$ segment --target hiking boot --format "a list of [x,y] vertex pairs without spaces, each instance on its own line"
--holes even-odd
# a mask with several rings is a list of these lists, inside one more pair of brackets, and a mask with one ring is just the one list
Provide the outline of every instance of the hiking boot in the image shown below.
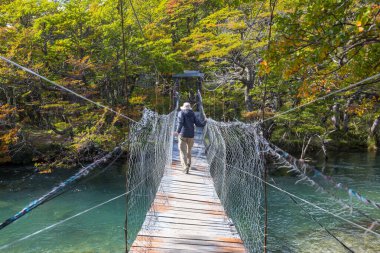
[[186,166],[186,167],[183,171],[184,173],[189,174],[189,172],[190,166]]

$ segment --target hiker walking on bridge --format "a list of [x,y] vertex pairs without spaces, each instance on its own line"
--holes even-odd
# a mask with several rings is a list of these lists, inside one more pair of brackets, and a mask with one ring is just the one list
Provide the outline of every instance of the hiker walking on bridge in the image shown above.
[[206,121],[204,118],[202,121],[197,118],[194,112],[191,107],[190,103],[185,102],[181,108],[181,112],[179,114],[179,122],[177,130],[175,133],[176,136],[178,136],[178,142],[180,154],[180,158],[183,169],[188,174],[190,169],[191,163],[191,150],[193,146],[194,142],[195,129],[194,125],[198,127],[202,127],[206,125]]

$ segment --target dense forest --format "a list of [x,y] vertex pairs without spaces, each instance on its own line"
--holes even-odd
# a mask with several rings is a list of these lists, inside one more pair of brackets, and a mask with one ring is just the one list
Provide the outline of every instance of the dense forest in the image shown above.
[[[265,133],[273,142],[305,155],[305,150],[367,148],[373,151],[380,145],[380,13],[380,5],[375,0],[263,0],[9,0],[0,0],[0,55],[12,60],[90,99],[109,106],[137,120],[144,106],[165,114],[173,109],[173,95],[174,85],[172,74],[188,70],[198,70],[205,73],[202,93],[206,114],[210,117],[225,121],[240,120],[250,122],[264,119],[263,126]],[[0,62],[0,163],[33,163],[44,173],[58,167],[71,168],[89,162],[106,153],[127,137],[129,121],[93,105],[5,62]],[[186,100],[193,88],[182,85],[181,101]],[[330,94],[334,94],[286,114],[279,114]]]

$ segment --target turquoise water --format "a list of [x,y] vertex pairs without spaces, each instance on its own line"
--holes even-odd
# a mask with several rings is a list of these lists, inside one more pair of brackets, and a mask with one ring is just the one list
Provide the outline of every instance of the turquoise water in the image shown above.
[[[15,243],[1,252],[77,252],[81,253],[98,252],[124,252],[125,245],[124,232],[125,208],[125,196],[22,241]],[[15,241],[118,195],[125,191],[125,171],[122,165],[115,165],[102,174],[91,178],[75,187],[71,190],[43,205],[11,225],[0,231],[0,247]],[[270,252],[345,252],[347,251],[313,221],[299,206],[294,204],[291,199],[276,190],[269,188],[269,234],[268,248]],[[327,164],[326,173],[333,176],[335,180],[349,185],[356,190],[369,198],[380,202],[380,155],[362,153],[330,154],[330,159]],[[73,172],[63,172],[55,175],[45,174],[38,174],[22,179],[1,179],[0,184],[0,220],[5,219],[21,209],[32,200],[50,190],[53,186],[69,176]],[[357,252],[380,252],[380,239],[370,235],[322,212],[303,204],[302,206],[339,238]],[[354,212],[350,214],[347,210],[342,210],[335,200],[302,183],[296,184],[297,179],[292,177],[274,177],[275,182],[282,188],[359,224],[363,226],[369,226],[370,222],[360,214]],[[364,207],[357,202],[353,201],[354,205],[373,217],[380,218],[380,211]],[[336,191],[336,194],[347,199],[347,194]]]
[[[309,215],[296,204],[286,195],[269,188],[269,248],[275,252],[347,252],[339,243],[326,233],[327,232],[311,219]],[[325,165],[322,161],[317,162],[320,167],[325,166],[325,174],[332,176],[335,181],[348,185],[368,198],[380,202],[380,156],[375,154],[361,153],[337,153],[329,155],[330,159]],[[345,209],[329,194],[318,191],[311,187],[302,183],[295,184],[297,178],[287,177],[274,177],[278,186],[317,205],[367,228],[373,222],[362,215],[363,213],[380,220],[380,210],[366,206],[353,199],[351,204],[362,213]],[[373,236],[349,224],[306,204],[301,204],[303,208],[348,246],[356,252],[380,252],[380,237]],[[311,177],[317,182],[338,197],[350,204],[350,199],[347,192],[332,187],[324,180],[319,177]],[[375,230],[380,233],[379,227]]]
[[[83,253],[96,252],[123,252],[125,248],[124,231],[125,209],[125,196],[116,200],[32,237],[23,241],[19,242],[0,252],[79,252]],[[89,208],[125,192],[125,172],[121,166],[109,168],[107,171],[80,184],[71,190],[39,207],[24,217],[0,231],[0,246],[10,243]],[[60,175],[38,174],[23,180],[2,181],[0,191],[0,220],[7,218],[24,207],[27,203],[51,189],[54,185],[68,177],[71,173],[61,173]]]

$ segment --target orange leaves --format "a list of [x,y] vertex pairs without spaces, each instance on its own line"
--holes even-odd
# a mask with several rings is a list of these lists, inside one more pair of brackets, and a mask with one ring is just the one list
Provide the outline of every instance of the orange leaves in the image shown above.
[[180,14],[188,14],[195,10],[196,7],[204,3],[206,1],[204,0],[169,0],[166,5],[166,10],[167,14],[171,15]]
[[180,4],[178,0],[171,0],[167,3],[167,7],[166,5],[167,9],[166,10],[169,15],[173,14],[174,13],[176,8],[178,8],[179,4]]
[[9,129],[11,130],[4,132],[6,133],[1,136],[0,137],[0,142],[4,145],[10,145],[16,143],[18,139],[18,137],[17,135],[19,131],[19,129],[20,128],[16,127],[12,129]]
[[[263,114],[262,110],[255,110],[250,112],[246,111],[242,112],[242,117],[247,120],[256,120],[260,119],[263,115]],[[264,116],[265,118],[272,117],[276,114],[269,108],[264,108]]]
[[313,99],[321,93],[325,93],[326,94],[331,92],[331,88],[336,86],[335,85],[331,80],[323,79],[321,80],[317,80],[313,82],[310,83],[309,81],[305,80],[301,86],[299,87],[297,97],[302,98],[307,100],[311,100]]
[[9,155],[9,146],[17,143],[18,139],[18,135],[20,128],[16,126],[15,126],[8,121],[11,116],[16,110],[16,108],[9,105],[10,104],[5,104],[0,106],[0,162],[7,162],[11,160],[11,158]]
[[65,61],[73,67],[73,73],[76,74],[80,74],[82,71],[95,68],[94,67],[94,64],[91,62],[89,54],[80,59],[77,59],[71,56],[71,57]]
[[11,161],[11,157],[9,153],[9,146],[16,143],[18,140],[18,134],[19,130],[18,126],[7,131],[0,131],[0,163],[3,162],[7,162]]
[[267,61],[265,60],[264,60],[260,62],[260,66],[259,75],[262,76],[265,74],[269,74],[271,69],[270,68],[270,67]]
[[45,168],[47,169],[43,169],[38,172],[40,174],[48,174],[52,172],[52,169],[50,168]]

